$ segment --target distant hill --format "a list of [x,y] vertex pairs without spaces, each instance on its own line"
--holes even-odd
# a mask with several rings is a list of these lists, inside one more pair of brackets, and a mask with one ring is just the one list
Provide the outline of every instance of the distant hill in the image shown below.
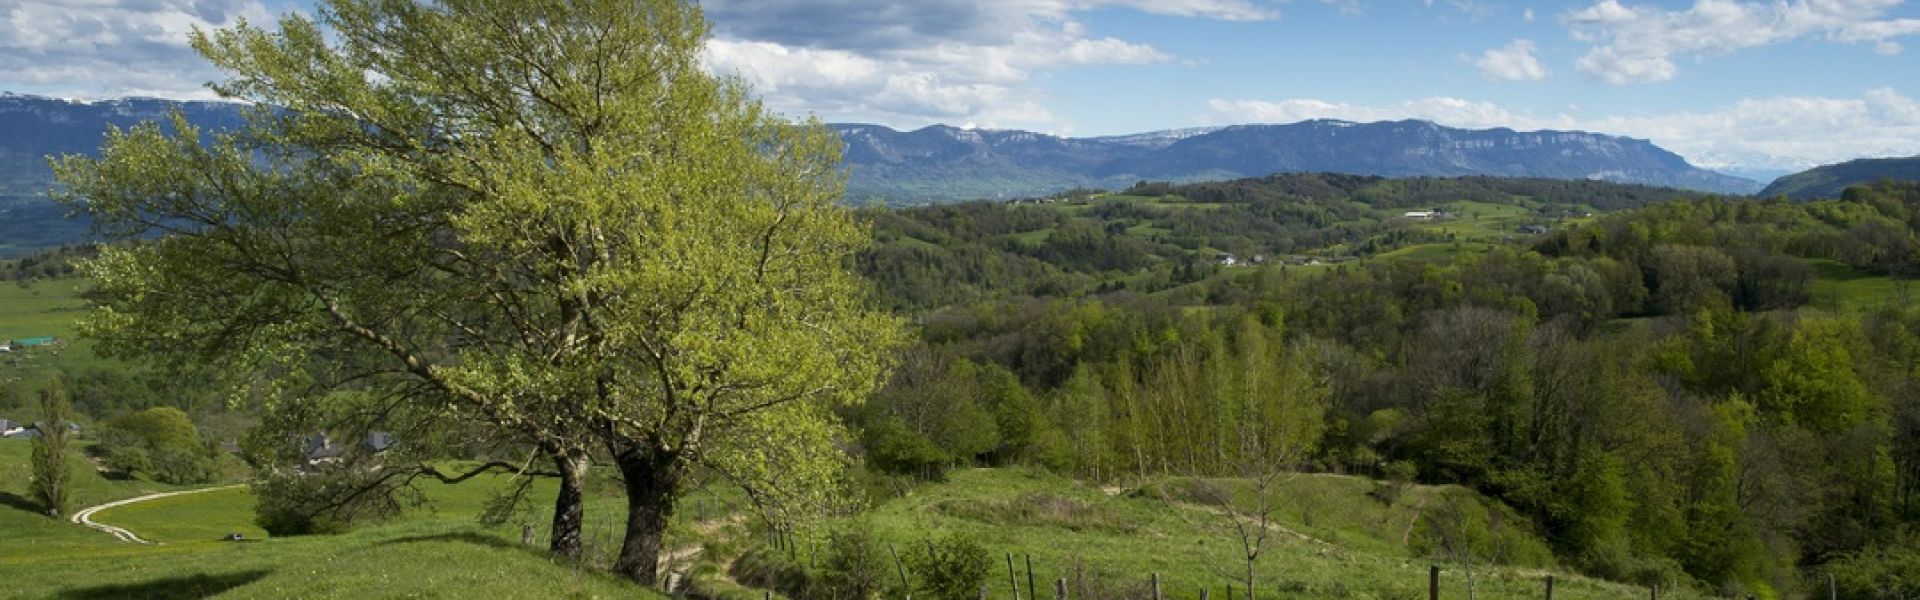
[[241,123],[244,105],[216,102],[181,102],[149,98],[130,98],[93,102],[80,102],[26,95],[0,94],[0,196],[41,196],[53,180],[45,157],[69,154],[93,154],[100,146],[109,127],[126,128],[141,122],[166,118],[170,111],[177,108],[193,123],[207,129],[231,128]]
[[[849,199],[857,203],[877,198],[893,205],[978,198],[1007,198],[1045,195],[1075,187],[1122,188],[1141,180],[1184,182],[1226,180],[1288,172],[1323,172],[1394,177],[1478,175],[1601,180],[1723,193],[1751,193],[1760,187],[1758,183],[1694,167],[1680,157],[1643,140],[1579,132],[1456,129],[1421,121],[1365,123],[1321,120],[1284,125],[1248,125],[1174,130],[1108,137],[1072,138],[1022,131],[977,130],[938,126],[904,132],[877,125],[832,124],[846,142],[845,161],[850,172]],[[52,181],[44,156],[94,151],[109,126],[127,127],[144,120],[159,119],[177,107],[194,123],[213,130],[239,125],[243,108],[239,104],[132,98],[87,103],[7,93],[0,100],[0,200],[40,197]]]
[[1394,177],[1479,175],[1598,180],[1734,194],[1749,194],[1762,187],[1757,182],[1701,169],[1645,140],[1570,131],[1465,130],[1419,121],[1362,123],[1320,120],[1285,125],[1253,125],[1179,130],[1099,138],[1067,138],[1022,131],[971,130],[939,125],[906,132],[875,125],[833,124],[847,142],[845,160],[851,172],[849,195],[856,200],[876,197],[895,203],[1043,195],[1074,187],[1119,188],[1140,180],[1187,182],[1263,176],[1283,172],[1325,172]]
[[1798,200],[1838,197],[1848,187],[1885,180],[1920,181],[1920,157],[1905,158],[1863,159],[1819,167],[1779,178],[1758,194],[1763,197],[1785,196]]

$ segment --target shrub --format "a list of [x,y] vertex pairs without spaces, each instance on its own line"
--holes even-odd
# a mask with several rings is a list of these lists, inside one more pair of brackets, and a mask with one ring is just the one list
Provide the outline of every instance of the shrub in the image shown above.
[[110,468],[129,474],[144,472],[160,482],[178,484],[207,482],[214,478],[218,464],[216,451],[203,444],[197,429],[184,412],[172,407],[157,407],[111,419],[106,425],[100,450]]
[[341,533],[360,523],[383,520],[399,514],[406,506],[425,502],[420,493],[404,484],[404,478],[387,476],[370,470],[336,468],[316,471],[274,471],[255,478],[252,487],[256,498],[255,523],[275,536]]
[[870,522],[861,520],[852,522],[830,534],[827,558],[818,576],[820,592],[817,596],[837,600],[865,600],[885,595],[895,575],[889,565],[890,560],[882,543],[873,531]]
[[987,550],[970,536],[957,533],[936,541],[929,541],[910,550],[904,560],[913,577],[918,596],[934,600],[973,600],[992,572],[992,559]]
[[1827,564],[1825,570],[1833,575],[1839,597],[1869,599],[1920,598],[1920,548],[1908,546],[1880,546],[1862,550],[1842,557]]

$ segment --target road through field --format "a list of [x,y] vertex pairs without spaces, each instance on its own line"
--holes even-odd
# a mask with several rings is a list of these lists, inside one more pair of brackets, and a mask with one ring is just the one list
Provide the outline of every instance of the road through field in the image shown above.
[[120,527],[95,522],[91,519],[97,513],[109,509],[157,499],[244,487],[244,483],[225,486],[184,491],[159,493],[111,502],[87,508],[76,512],[70,517],[70,521],[110,534],[124,542],[144,544],[156,543],[141,538],[131,531]]

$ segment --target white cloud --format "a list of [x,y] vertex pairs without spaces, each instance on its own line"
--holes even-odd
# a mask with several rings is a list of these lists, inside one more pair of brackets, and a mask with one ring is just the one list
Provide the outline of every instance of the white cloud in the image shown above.
[[1534,10],[1530,7],[1523,10],[1523,22],[1532,23],[1536,18]]
[[201,86],[219,75],[187,45],[193,28],[209,29],[230,26],[242,18],[257,22],[270,21],[278,11],[256,0],[10,0],[0,3],[0,87],[39,89],[76,97],[100,97],[141,94],[181,98],[204,98],[212,95]]
[[1903,0],[1778,0],[1767,2],[1746,2],[1735,0],[1698,0],[1686,10],[1668,10],[1655,6],[1622,4],[1619,0],[1604,0],[1564,15],[1573,39],[1594,44],[1577,63],[1579,71],[1613,84],[1667,82],[1678,75],[1675,57],[1709,57],[1751,48],[1809,39],[1868,46],[1883,54],[1900,53],[1899,38],[1920,33],[1920,19],[1886,17]]
[[1544,79],[1550,74],[1533,53],[1537,50],[1534,43],[1528,40],[1520,39],[1501,47],[1486,50],[1475,64],[1484,77],[1496,81],[1539,81]]
[[1886,87],[1851,98],[1794,96],[1746,99],[1711,110],[1649,115],[1585,116],[1575,106],[1560,114],[1542,116],[1515,112],[1493,103],[1446,97],[1433,97],[1375,106],[1302,99],[1271,101],[1213,99],[1201,120],[1206,123],[1289,122],[1320,118],[1365,121],[1424,119],[1455,127],[1580,130],[1649,139],[1703,167],[1794,170],[1856,158],[1920,155],[1920,103]]
[[1277,18],[1271,3],[1248,0],[925,0],[910,7],[851,0],[710,0],[703,5],[715,24],[716,37],[707,44],[707,65],[719,73],[736,73],[753,85],[771,107],[790,114],[813,113],[834,120],[867,120],[900,127],[913,127],[934,122],[974,122],[984,127],[1048,129],[1071,127],[1038,104],[1046,96],[1032,80],[1048,71],[1079,66],[1156,64],[1176,59],[1148,44],[1095,34],[1073,17],[1084,10],[1121,8],[1162,15],[1237,21]]

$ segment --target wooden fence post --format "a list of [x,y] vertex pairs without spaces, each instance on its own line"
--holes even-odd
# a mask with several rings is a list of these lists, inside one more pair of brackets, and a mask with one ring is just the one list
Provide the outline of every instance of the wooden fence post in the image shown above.
[[1209,588],[1203,587],[1200,594],[1200,600],[1209,600]]
[[988,595],[987,591],[987,587],[983,585],[979,588],[977,596],[978,600],[987,600]]
[[1827,576],[1829,587],[1830,600],[1837,600],[1837,585],[1835,576],[1832,572],[1828,572]]
[[1056,580],[1056,600],[1067,600],[1067,584],[1066,579],[1063,577]]
[[1438,600],[1440,597],[1440,575],[1441,569],[1437,565],[1430,566],[1429,579],[1429,594],[1430,600]]
[[1033,571],[1033,566],[1030,554],[1024,555],[1026,565],[1028,589],[1029,596],[1034,600],[1039,600],[1039,592],[1035,581],[1035,577]]
[[1650,586],[1650,600],[1659,600],[1659,584],[1655,583]]
[[1546,579],[1546,600],[1552,600],[1555,586],[1555,577],[1552,575],[1548,575]]
[[1017,573],[1011,552],[1005,554],[1006,563],[1009,575],[1009,583],[1012,594],[1013,600],[1020,600],[1020,594],[1018,584]]
[[1151,584],[1152,600],[1162,600],[1160,590],[1160,579],[1157,573],[1151,573]]
[[902,586],[903,594],[911,594],[911,586],[893,543],[889,542],[888,547],[890,555],[893,561]]

